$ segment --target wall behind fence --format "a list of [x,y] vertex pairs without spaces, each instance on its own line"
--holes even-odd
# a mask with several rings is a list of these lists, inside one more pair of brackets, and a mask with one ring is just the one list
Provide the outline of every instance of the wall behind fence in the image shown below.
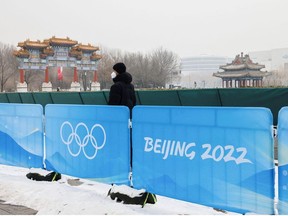
[[272,115],[269,109],[261,108],[242,108],[172,107],[136,106],[133,111],[133,183],[136,188],[145,188],[153,193],[201,204],[243,213],[252,212],[263,214],[274,214],[274,169],[272,128]]
[[[137,90],[136,93],[138,105],[150,105],[173,106],[235,106],[240,107],[265,107],[270,109],[273,115],[273,124],[277,126],[278,113],[281,108],[288,105],[288,88],[233,88],[231,89],[201,89],[179,90]],[[41,104],[44,110],[45,104],[73,104],[106,105],[109,97],[109,91],[98,91],[96,92],[43,92],[21,93],[0,93],[0,103],[28,103]]]
[[0,163],[9,165],[25,167],[30,168],[32,167],[43,168],[43,109],[41,105],[19,104],[8,104],[2,103],[0,106]]

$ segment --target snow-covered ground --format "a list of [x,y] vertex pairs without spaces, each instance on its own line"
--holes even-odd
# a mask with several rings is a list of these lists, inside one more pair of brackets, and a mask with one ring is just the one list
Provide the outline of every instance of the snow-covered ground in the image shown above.
[[142,214],[163,215],[215,215],[232,214],[236,215],[238,213],[217,211],[212,208],[183,201],[173,199],[157,195],[157,204],[146,204],[143,209],[140,205],[130,205],[118,203],[107,196],[108,191],[112,186],[84,179],[79,179],[74,177],[63,175],[59,181],[50,182],[29,180],[25,175],[30,172],[36,172],[45,175],[50,172],[40,169],[31,169],[2,165],[0,165],[0,200],[4,200],[6,204],[21,205],[37,210],[39,215],[55,215],[59,214],[66,215],[87,215],[91,214],[96,215],[138,215]]

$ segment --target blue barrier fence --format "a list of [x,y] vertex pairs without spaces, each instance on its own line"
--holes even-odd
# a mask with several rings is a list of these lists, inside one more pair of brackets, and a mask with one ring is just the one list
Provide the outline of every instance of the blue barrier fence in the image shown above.
[[26,167],[32,167],[43,168],[43,109],[41,105],[19,104],[13,104],[1,103],[0,106],[0,163],[8,165]]
[[[144,188],[153,193],[210,206],[243,213],[250,212],[265,214],[274,214],[274,160],[272,128],[273,121],[271,111],[265,108],[192,107],[136,106],[133,110],[133,129],[132,133],[133,153],[133,184],[135,188]],[[129,112],[128,108],[120,106],[92,105],[72,105],[50,104],[45,107],[44,118],[42,106],[31,104],[6,104],[0,104],[0,163],[9,165],[27,167],[43,167],[43,160],[47,170],[54,170],[64,174],[89,179],[106,183],[129,184],[130,161],[130,141]],[[288,114],[284,108],[279,114],[278,134],[279,138],[279,214],[287,213],[287,155]],[[43,139],[44,129],[45,125],[45,135]]]
[[116,183],[129,184],[128,176],[130,171],[130,134],[128,125],[129,111],[127,107],[114,106],[70,105],[46,105],[45,109],[46,123],[46,163],[47,169],[70,175],[94,180],[107,183]]
[[274,171],[272,126],[272,115],[269,109],[263,108],[243,108],[171,107],[153,107],[137,106],[133,111],[133,160],[133,182],[135,187],[144,188],[154,193],[192,202],[243,213],[254,212],[271,215],[274,211]]
[[278,206],[279,210],[279,214],[288,214],[288,107],[284,107],[279,111],[278,120],[278,174],[278,181],[279,199]]

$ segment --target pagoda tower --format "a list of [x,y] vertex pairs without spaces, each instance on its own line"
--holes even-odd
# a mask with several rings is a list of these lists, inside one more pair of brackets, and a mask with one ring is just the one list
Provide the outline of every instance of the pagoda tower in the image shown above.
[[218,77],[222,79],[222,88],[231,88],[236,87],[234,88],[253,87],[262,87],[263,83],[263,78],[269,75],[271,75],[272,74],[266,71],[261,71],[261,69],[265,68],[265,65],[262,65],[257,63],[253,63],[248,54],[247,53],[244,57],[242,52],[240,57],[239,53],[232,62],[232,63],[220,66],[220,69],[224,70],[223,72],[219,72],[213,73],[213,76]]

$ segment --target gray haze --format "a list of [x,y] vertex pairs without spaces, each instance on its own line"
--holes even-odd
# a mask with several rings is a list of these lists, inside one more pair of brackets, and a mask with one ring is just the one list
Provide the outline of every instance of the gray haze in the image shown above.
[[226,56],[233,57],[241,52],[247,53],[253,51],[260,51],[288,47],[288,0],[282,0],[160,0],[38,0],[0,0],[0,42],[14,45],[27,39],[34,40],[44,40],[53,36],[60,37],[68,37],[81,43],[85,44],[89,43],[96,46],[100,46],[134,52],[148,52],[161,47],[174,52],[181,57],[186,57],[204,54]]

